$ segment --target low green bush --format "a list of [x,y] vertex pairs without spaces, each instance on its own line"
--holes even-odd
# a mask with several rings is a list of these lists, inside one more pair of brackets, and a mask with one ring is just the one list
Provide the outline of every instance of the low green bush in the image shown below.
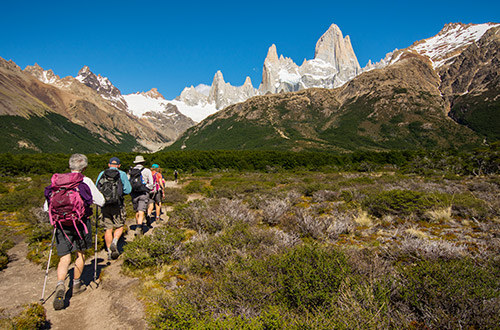
[[9,249],[13,247],[14,243],[11,239],[11,234],[12,234],[10,230],[3,226],[0,226],[0,270],[6,268],[9,261],[9,258],[7,253]]
[[160,266],[164,264],[168,264],[176,258],[175,255],[176,249],[180,246],[182,241],[186,239],[184,231],[170,226],[162,226],[156,228],[152,235],[144,236],[140,239],[136,239],[126,245],[125,244],[123,255],[125,266],[130,269],[144,269],[150,267]]
[[0,318],[0,328],[4,329],[19,330],[36,330],[47,329],[48,324],[44,307],[39,303],[33,303],[22,307],[24,308],[17,316],[9,318]]
[[408,307],[412,314],[408,318],[413,319],[416,328],[442,329],[497,329],[500,324],[499,306],[500,302],[500,282],[498,276],[500,269],[500,263],[489,263],[481,266],[469,258],[459,260],[440,260],[436,261],[422,260],[414,264],[405,265],[400,267],[400,276],[399,291],[395,296],[396,303],[401,302]]
[[428,210],[439,205],[443,204],[436,195],[428,194],[422,192],[409,190],[390,190],[388,191],[383,191],[369,196],[363,200],[362,205],[369,213],[377,217],[381,217],[385,215],[393,215],[403,217],[407,217],[413,214],[421,216]]

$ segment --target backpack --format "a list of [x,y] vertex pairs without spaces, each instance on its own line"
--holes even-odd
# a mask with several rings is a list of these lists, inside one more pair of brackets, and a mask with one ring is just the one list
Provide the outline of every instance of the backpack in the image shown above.
[[103,173],[98,181],[97,186],[98,190],[102,193],[105,199],[105,205],[116,204],[120,203],[122,199],[123,195],[123,184],[121,180],[120,173],[118,170],[107,168]]
[[159,172],[155,172],[153,175],[154,189],[151,191],[156,192],[160,191],[161,188],[160,181],[163,180],[163,176]]
[[83,220],[85,213],[85,206],[82,198],[79,192],[79,186],[83,181],[84,175],[80,173],[55,173],[51,179],[51,191],[49,201],[49,215],[50,223],[55,227],[59,224],[60,227],[73,225],[82,239],[82,237],[77,226],[78,224],[82,224],[85,230],[85,234],[89,232]]
[[130,168],[129,173],[130,177],[129,180],[131,184],[132,188],[132,192],[137,193],[148,193],[151,189],[147,188],[144,182],[142,175],[142,171],[144,168],[140,169],[134,168]]

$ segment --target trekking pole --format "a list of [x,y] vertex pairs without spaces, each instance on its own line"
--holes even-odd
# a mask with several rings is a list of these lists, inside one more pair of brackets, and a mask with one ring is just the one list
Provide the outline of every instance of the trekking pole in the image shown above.
[[42,304],[46,301],[44,301],[44,296],[49,269],[53,246],[55,238],[56,228],[55,226],[54,229],[52,237],[50,249],[49,256],[46,269],[44,282],[41,299],[39,300],[43,303]]
[[97,244],[98,234],[98,228],[99,210],[99,206],[96,205],[96,215],[95,234],[95,247],[94,266],[94,282],[97,286],[97,280],[96,282],[97,274],[97,248],[98,242]]

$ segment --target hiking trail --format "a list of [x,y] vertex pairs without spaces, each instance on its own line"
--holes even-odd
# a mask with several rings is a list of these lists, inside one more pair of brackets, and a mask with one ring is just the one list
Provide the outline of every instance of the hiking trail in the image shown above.
[[[57,278],[55,268],[51,268],[48,275],[44,298],[44,303],[48,324],[48,329],[85,329],[89,330],[126,329],[147,329],[143,304],[139,301],[137,292],[140,279],[126,276],[121,271],[123,257],[109,261],[105,249],[97,252],[98,265],[97,269],[98,285],[93,281],[94,273],[94,254],[86,259],[82,280],[87,286],[87,290],[79,295],[71,297],[71,290],[67,290],[65,299],[65,308],[56,312],[52,306]],[[46,264],[42,266],[33,263],[26,259],[27,251],[27,243],[19,238],[15,245],[8,253],[11,260],[6,269],[0,271],[0,309],[5,314],[17,314],[18,309],[24,309],[23,305],[40,301],[45,275]],[[128,218],[126,224],[129,229],[119,241],[119,250],[123,252],[123,245],[134,240],[134,231],[129,227],[135,225],[135,218]],[[171,211],[172,207],[162,205],[162,223],[168,222],[167,212]],[[167,181],[166,188],[179,188],[182,186],[172,181]],[[149,236],[159,224],[153,221],[153,228],[144,234]],[[187,200],[197,199],[202,196],[190,195]],[[65,280],[66,290],[70,279]],[[73,263],[68,273],[72,274]]]

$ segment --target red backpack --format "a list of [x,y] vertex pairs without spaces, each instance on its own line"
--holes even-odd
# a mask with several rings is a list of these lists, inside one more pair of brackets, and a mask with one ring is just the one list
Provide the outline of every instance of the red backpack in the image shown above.
[[63,173],[65,174],[55,173],[51,179],[51,192],[49,202],[49,215],[50,221],[53,226],[57,226],[58,223],[60,227],[73,225],[77,231],[81,239],[82,237],[78,229],[77,224],[82,224],[85,229],[85,233],[89,233],[87,227],[82,220],[85,214],[85,206],[78,187],[83,181],[84,175],[80,173]]

